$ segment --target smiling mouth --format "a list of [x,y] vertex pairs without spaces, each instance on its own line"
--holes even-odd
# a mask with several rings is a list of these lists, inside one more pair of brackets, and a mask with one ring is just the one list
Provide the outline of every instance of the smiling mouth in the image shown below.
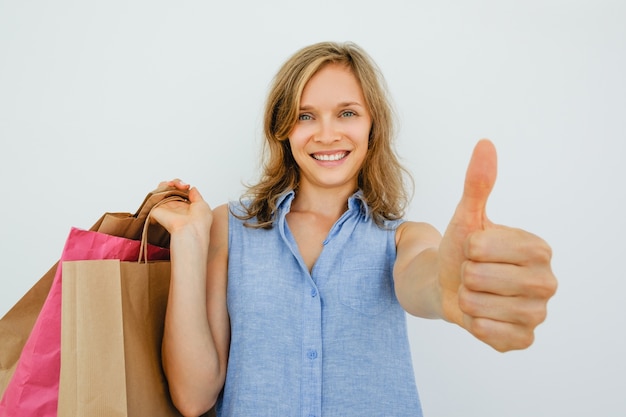
[[332,154],[311,154],[311,156],[315,159],[319,161],[337,161],[342,159],[346,157],[349,153],[350,152],[342,151],[344,152],[340,152]]

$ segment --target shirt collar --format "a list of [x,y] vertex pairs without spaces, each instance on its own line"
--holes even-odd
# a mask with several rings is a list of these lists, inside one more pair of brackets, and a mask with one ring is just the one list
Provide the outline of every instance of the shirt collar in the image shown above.
[[277,201],[276,206],[279,212],[284,211],[288,212],[290,210],[291,204],[295,195],[295,191],[293,190],[289,190],[284,193],[278,197]]

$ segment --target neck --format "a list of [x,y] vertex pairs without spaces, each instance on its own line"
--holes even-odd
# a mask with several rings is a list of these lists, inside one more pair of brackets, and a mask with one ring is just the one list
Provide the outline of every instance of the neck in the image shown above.
[[326,217],[331,217],[337,219],[347,210],[347,205],[349,197],[357,190],[353,187],[331,188],[325,188],[311,187],[306,184],[301,184],[297,191],[291,207],[291,211],[304,211],[317,213]]

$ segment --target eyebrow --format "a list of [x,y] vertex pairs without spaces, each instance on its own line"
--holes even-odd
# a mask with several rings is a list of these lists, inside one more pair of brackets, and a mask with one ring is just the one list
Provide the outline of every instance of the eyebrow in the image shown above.
[[[341,108],[342,107],[347,107],[358,106],[363,108],[365,106],[359,102],[355,101],[345,101],[347,102],[342,102],[337,105],[337,107]],[[299,106],[300,111],[301,110],[310,110],[314,108],[314,107],[309,105]]]

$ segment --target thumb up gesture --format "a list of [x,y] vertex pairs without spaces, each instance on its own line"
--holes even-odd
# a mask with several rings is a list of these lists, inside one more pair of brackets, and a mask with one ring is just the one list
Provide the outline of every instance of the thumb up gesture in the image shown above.
[[463,327],[476,337],[499,351],[527,348],[534,341],[534,329],[545,319],[548,299],[555,293],[557,284],[550,265],[551,249],[542,239],[526,231],[495,224],[488,219],[485,208],[496,178],[497,160],[495,148],[489,140],[480,140],[475,148],[466,175],[463,195],[439,245],[438,260],[442,307],[444,318]]

